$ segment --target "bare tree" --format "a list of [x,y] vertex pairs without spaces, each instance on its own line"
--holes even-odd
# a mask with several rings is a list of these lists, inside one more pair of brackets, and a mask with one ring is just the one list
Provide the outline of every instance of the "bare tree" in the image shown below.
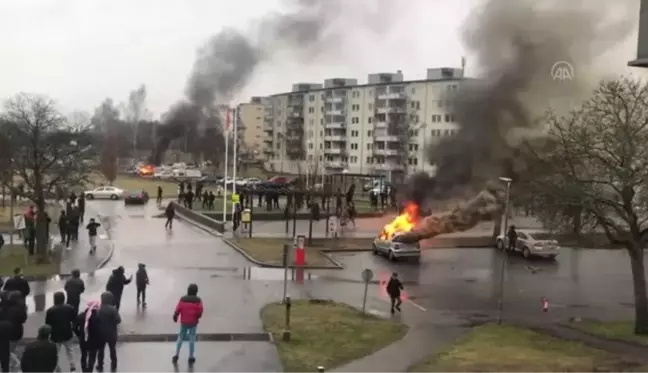
[[147,93],[145,85],[141,85],[139,88],[130,92],[128,101],[123,110],[126,122],[132,128],[132,141],[134,156],[136,156],[138,147],[139,127],[140,122],[146,119],[147,111],[145,106],[146,104]]
[[109,133],[104,137],[100,159],[101,172],[109,183],[111,186],[117,177],[118,169],[118,138],[115,134]]
[[[591,99],[569,115],[560,117],[553,113],[548,114],[549,138],[545,145],[532,147],[535,179],[525,185],[545,210],[552,211],[556,225],[566,224],[566,229],[573,229],[572,222],[565,218],[567,210],[594,222],[579,228],[601,229],[610,241],[624,246],[630,257],[635,303],[635,334],[648,334],[648,300],[646,288],[643,245],[648,226],[648,87],[642,82],[627,79],[603,82],[594,93]],[[551,221],[551,213],[547,218]]]
[[[46,198],[52,195],[54,190],[66,190],[85,183],[95,163],[94,147],[89,125],[70,122],[58,112],[53,101],[47,97],[35,95],[20,94],[6,101],[4,108],[2,132],[11,144],[11,163],[10,168],[11,179],[18,176],[30,192],[25,195],[38,207],[36,236],[37,240],[36,251],[41,259],[46,259],[47,249],[47,218],[45,214]],[[13,188],[12,182],[9,187]]]

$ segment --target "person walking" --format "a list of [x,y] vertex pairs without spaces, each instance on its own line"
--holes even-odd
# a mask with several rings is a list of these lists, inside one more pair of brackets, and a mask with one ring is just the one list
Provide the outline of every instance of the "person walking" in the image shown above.
[[112,294],[113,298],[113,304],[118,311],[119,311],[121,302],[124,286],[130,284],[132,280],[132,275],[128,278],[125,277],[125,270],[123,266],[119,266],[118,268],[114,269],[106,285],[106,290]]
[[99,344],[100,346],[97,355],[97,371],[102,372],[104,365],[104,359],[105,347],[108,346],[111,362],[111,371],[116,371],[117,367],[117,358],[116,345],[118,338],[118,326],[121,322],[121,318],[117,309],[114,305],[114,297],[112,293],[108,291],[101,294],[101,304],[97,312],[97,319],[101,330]]
[[101,304],[97,301],[90,301],[87,305],[86,309],[77,316],[77,320],[75,326],[75,333],[78,339],[81,353],[81,368],[83,372],[92,372],[97,359],[98,350],[102,347],[102,333],[101,326],[98,315],[98,311]]
[[85,285],[84,281],[80,277],[80,271],[77,269],[73,269],[71,272],[71,276],[66,282],[64,288],[66,294],[67,304],[71,306],[74,310],[75,315],[79,313],[80,299],[81,295],[85,290]]
[[137,296],[137,304],[145,308],[146,306],[146,288],[149,284],[149,280],[145,264],[139,262],[138,269],[135,276],[136,280]]
[[58,221],[58,225],[61,241],[62,244],[66,244],[66,239],[68,232],[68,218],[64,210],[62,210],[59,217]]
[[24,350],[20,363],[21,370],[25,373],[30,372],[36,372],[40,373],[45,372],[53,372],[57,369],[58,363],[58,351],[56,345],[49,340],[51,332],[51,328],[47,325],[43,325],[38,330],[37,340],[27,344]]
[[172,229],[173,224],[173,220],[175,216],[175,210],[172,203],[169,203],[166,208],[165,211],[165,215],[167,219],[165,224],[165,228],[170,229]]
[[0,299],[0,371],[4,373],[10,372],[11,350],[11,346],[10,335],[12,331],[12,325],[7,311],[5,301]]
[[5,302],[7,315],[12,327],[9,337],[10,341],[10,368],[13,372],[20,364],[20,360],[17,356],[16,349],[24,334],[24,324],[27,319],[27,309],[24,302],[24,298],[20,291],[13,291],[9,293]]
[[511,225],[508,230],[507,235],[508,239],[508,243],[507,250],[510,251],[515,251],[516,246],[517,242],[517,234],[515,225]]
[[157,190],[156,204],[160,205],[162,203],[163,191],[161,186],[159,186],[158,185]]
[[86,203],[85,197],[85,193],[82,193],[79,197],[77,204],[79,211],[79,221],[82,222],[84,221],[85,207],[85,201]]
[[390,278],[387,284],[386,289],[388,294],[390,298],[391,306],[391,313],[394,314],[396,310],[401,311],[400,307],[402,303],[401,296],[401,292],[404,288],[402,282],[400,281],[396,272],[394,272]]
[[90,254],[94,254],[96,253],[97,243],[97,228],[102,225],[101,224],[96,222],[94,218],[91,218],[89,222],[86,227],[88,231],[90,246]]
[[188,287],[187,294],[180,299],[175,309],[173,317],[174,323],[180,321],[180,329],[177,340],[175,354],[172,359],[173,364],[177,364],[182,345],[185,339],[188,339],[189,345],[189,356],[188,361],[190,365],[195,364],[195,355],[196,329],[203,312],[203,306],[201,298],[197,296],[198,290],[198,286],[192,283]]
[[[51,327],[50,339],[56,346],[57,353],[64,348],[70,367],[70,372],[76,371],[76,366],[74,362],[74,351],[72,343],[77,315],[73,307],[65,303],[65,294],[61,291],[53,293],[54,305],[46,311],[45,324]],[[56,370],[61,370],[59,365]]]
[[31,291],[30,286],[27,280],[23,276],[22,268],[17,266],[14,270],[14,276],[6,280],[4,287],[4,291],[9,293],[16,292],[20,292],[24,298],[28,296]]

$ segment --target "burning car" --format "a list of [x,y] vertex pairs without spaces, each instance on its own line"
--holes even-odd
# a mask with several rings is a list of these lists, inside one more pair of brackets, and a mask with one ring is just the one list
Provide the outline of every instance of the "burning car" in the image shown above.
[[417,242],[399,242],[398,237],[412,231],[419,219],[419,208],[416,204],[410,203],[405,206],[404,211],[392,221],[384,227],[379,236],[374,240],[372,249],[374,255],[383,255],[393,261],[403,258],[410,258],[418,262],[421,254],[420,249],[420,244]]

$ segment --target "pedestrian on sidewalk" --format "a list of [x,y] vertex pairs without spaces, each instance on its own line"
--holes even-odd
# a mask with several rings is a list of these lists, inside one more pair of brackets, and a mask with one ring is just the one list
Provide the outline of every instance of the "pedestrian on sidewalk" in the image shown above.
[[77,269],[73,269],[71,272],[71,277],[66,282],[64,288],[66,294],[67,304],[71,306],[74,310],[75,315],[79,313],[80,299],[81,295],[85,290],[85,286],[84,282],[80,277],[80,271]]
[[140,262],[138,265],[138,269],[135,276],[136,277],[137,299],[137,304],[145,308],[146,306],[146,288],[149,284],[149,280],[145,264]]
[[6,304],[6,309],[7,315],[12,327],[9,337],[10,341],[10,369],[13,371],[18,368],[20,364],[20,360],[17,356],[16,349],[23,337],[24,333],[24,324],[27,319],[27,309],[25,305],[24,298],[19,291],[11,291],[3,303]]
[[78,207],[76,206],[72,206],[72,207],[69,214],[68,215],[70,227],[71,240],[74,241],[78,241],[78,237],[80,224],[80,212]]
[[116,345],[118,338],[118,326],[121,322],[121,318],[117,309],[114,305],[114,297],[112,293],[108,291],[101,294],[101,305],[97,312],[97,318],[101,331],[97,356],[97,363],[96,370],[103,373],[105,347],[108,346],[111,362],[111,371],[116,371],[117,367],[117,360]]
[[85,201],[86,203],[85,197],[85,193],[82,193],[79,197],[77,204],[79,211],[79,221],[82,222],[84,221],[85,207]]
[[87,303],[87,308],[77,316],[77,320],[75,328],[75,333],[78,337],[81,354],[81,367],[83,372],[92,372],[97,359],[97,355],[102,343],[101,325],[97,314],[101,304],[97,301],[91,301]]
[[390,297],[391,310],[390,311],[393,315],[395,312],[395,310],[401,311],[400,307],[402,303],[401,296],[401,292],[404,288],[402,282],[400,281],[396,272],[394,272],[390,278],[387,284],[386,288],[387,292]]
[[47,325],[43,325],[38,330],[37,340],[26,345],[20,363],[21,370],[26,373],[29,372],[53,372],[57,369],[58,363],[58,351],[56,345],[49,340],[51,332],[51,328]]
[[14,270],[14,276],[6,280],[4,287],[4,291],[8,292],[9,294],[13,292],[18,292],[22,294],[23,298],[27,297],[31,291],[30,286],[27,280],[23,276],[22,268],[17,266]]
[[173,317],[173,321],[177,323],[179,318],[180,324],[180,329],[177,340],[175,354],[172,359],[173,364],[177,364],[179,357],[180,350],[185,339],[188,339],[189,345],[189,356],[188,361],[190,365],[195,364],[195,355],[196,329],[203,312],[203,306],[201,298],[197,296],[198,290],[198,286],[192,283],[188,287],[187,294],[180,299],[176,307]]
[[66,244],[66,239],[68,232],[68,218],[65,211],[63,210],[62,210],[59,217],[58,222],[58,226],[61,240],[61,244]]
[[[51,327],[50,339],[56,346],[57,353],[64,348],[70,367],[70,372],[76,371],[76,367],[74,361],[74,353],[73,342],[74,331],[77,314],[72,306],[65,304],[65,294],[61,291],[53,293],[54,305],[46,311],[45,324]],[[60,371],[60,365],[56,369]]]
[[169,203],[166,208],[165,211],[165,215],[167,219],[165,224],[165,228],[170,229],[172,229],[173,221],[173,220],[175,216],[175,210],[172,203]]
[[90,246],[90,254],[94,254],[96,253],[97,243],[97,228],[102,225],[101,224],[96,222],[94,218],[91,218],[89,222],[86,227],[88,231]]
[[10,372],[11,351],[11,347],[10,336],[12,329],[12,325],[9,319],[8,311],[4,300],[0,300],[0,371],[4,373]]
[[119,266],[118,268],[114,269],[106,285],[106,290],[112,294],[113,298],[113,304],[118,311],[119,311],[121,302],[124,286],[130,284],[132,280],[132,275],[128,278],[125,277],[125,270],[123,266]]
[[160,205],[162,202],[163,192],[162,187],[158,185],[157,190],[156,204]]
[[515,251],[516,246],[517,242],[517,234],[515,225],[511,225],[508,230],[507,235],[508,239],[508,243],[507,250],[510,251]]

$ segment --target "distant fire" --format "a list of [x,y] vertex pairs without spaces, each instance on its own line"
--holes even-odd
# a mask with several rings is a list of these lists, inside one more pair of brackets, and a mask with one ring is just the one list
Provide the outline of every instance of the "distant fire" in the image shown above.
[[420,211],[419,206],[411,202],[408,202],[405,207],[403,212],[392,221],[386,225],[384,227],[379,237],[384,240],[392,240],[394,236],[398,233],[410,232],[414,228],[420,217],[419,212]]
[[154,167],[151,165],[141,165],[140,168],[139,173],[140,171],[140,175],[144,176],[153,175],[154,173]]

